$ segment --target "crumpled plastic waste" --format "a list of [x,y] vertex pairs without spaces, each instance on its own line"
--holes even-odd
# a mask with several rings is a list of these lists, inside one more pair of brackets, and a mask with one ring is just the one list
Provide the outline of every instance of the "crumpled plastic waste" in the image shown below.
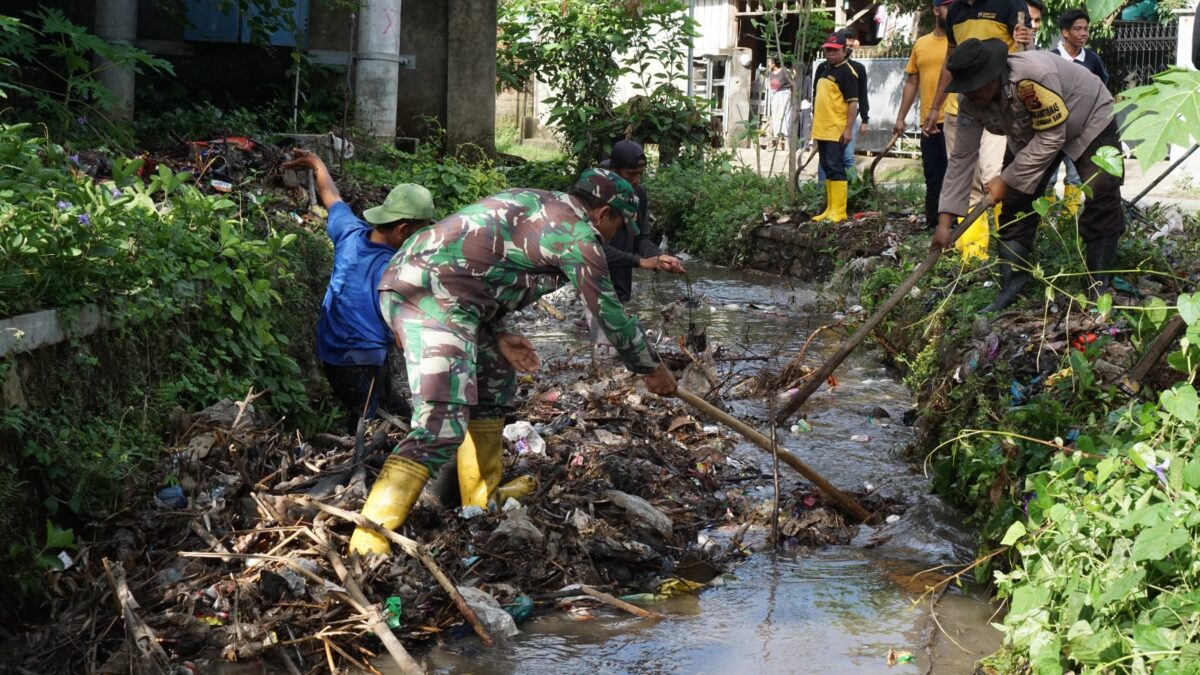
[[642,524],[656,531],[665,539],[669,539],[673,531],[673,523],[671,519],[642,498],[616,490],[606,490],[603,494],[604,498],[609,500],[625,511],[626,517],[636,524]]
[[155,499],[166,507],[174,509],[185,509],[188,505],[188,499],[182,487],[178,485],[174,485],[158,490],[155,495]]
[[502,606],[502,609],[510,615],[517,622],[524,621],[530,617],[534,608],[534,604],[532,600],[529,596],[523,594],[515,598],[513,602]]
[[1028,385],[1023,385],[1016,379],[1012,380],[1010,384],[1010,392],[1011,404],[1015,406],[1023,404],[1034,389],[1035,385],[1039,383],[1042,378],[1040,374],[1033,378]]
[[506,426],[502,432],[504,438],[512,443],[518,455],[530,453],[545,456],[545,442],[538,433],[528,421],[520,421]]
[[480,589],[458,585],[458,590],[467,604],[474,612],[479,620],[490,634],[508,638],[516,636],[520,632],[513,617],[503,609],[492,595]]
[[402,598],[395,596],[391,596],[385,599],[384,608],[384,618],[388,627],[394,630],[398,628],[402,625]]

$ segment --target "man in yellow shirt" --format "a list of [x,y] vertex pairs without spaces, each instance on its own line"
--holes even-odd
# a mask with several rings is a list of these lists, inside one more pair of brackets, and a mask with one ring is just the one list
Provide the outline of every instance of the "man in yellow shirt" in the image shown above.
[[857,75],[847,62],[846,37],[838,32],[827,37],[822,47],[826,60],[817,69],[814,86],[814,105],[812,138],[817,142],[820,162],[826,176],[825,187],[827,206],[823,212],[813,217],[814,221],[840,222],[847,219],[848,184],[844,154],[845,148],[852,138],[853,128],[858,113],[859,85]]
[[[935,22],[934,31],[918,38],[912,49],[905,71],[907,75],[900,106],[894,127],[896,134],[902,133],[908,128],[907,119],[911,107],[919,92],[920,98],[920,120],[925,120],[931,112],[942,67],[945,62],[948,45],[946,33],[946,15],[952,0],[933,0],[932,11]],[[938,221],[938,198],[945,175],[947,160],[947,148],[954,127],[945,121],[957,113],[957,97],[947,98],[945,107],[937,117],[937,133],[922,134],[920,145],[926,190],[925,203],[925,220],[928,228],[935,228]]]

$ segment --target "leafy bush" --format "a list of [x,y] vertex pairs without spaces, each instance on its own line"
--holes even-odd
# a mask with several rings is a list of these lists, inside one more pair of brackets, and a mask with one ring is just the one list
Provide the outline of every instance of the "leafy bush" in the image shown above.
[[[638,141],[660,146],[660,156],[668,163],[681,154],[696,155],[708,139],[705,100],[684,95],[671,82],[685,75],[684,55],[696,34],[696,22],[688,17],[687,4],[678,0],[645,0],[635,3],[616,3],[603,0],[509,0],[501,4],[498,19],[498,86],[519,89],[535,76],[547,83],[551,91],[549,121],[560,132],[565,150],[576,159],[576,171],[596,163],[607,154],[613,144],[629,127]],[[636,96],[618,106],[614,98],[619,77],[626,74],[634,75]]]
[[415,154],[405,153],[386,146],[380,148],[383,157],[369,161],[346,162],[343,181],[356,188],[386,192],[393,185],[408,182],[421,184],[431,191],[437,217],[443,217],[471,203],[507,188],[508,182],[503,173],[490,162],[469,163],[452,156],[438,157],[433,149],[436,143],[425,143]]
[[[48,544],[40,539],[46,516],[61,524],[82,517],[101,518],[119,508],[125,496],[147,494],[140,468],[154,458],[171,408],[199,409],[225,397],[240,398],[251,388],[270,391],[260,404],[305,426],[327,416],[310,398],[301,362],[311,362],[311,329],[329,267],[329,244],[322,230],[298,227],[295,215],[268,208],[265,198],[234,199],[204,194],[192,186],[189,174],[177,174],[162,166],[147,182],[135,176],[141,160],[113,159],[115,181],[99,183],[79,174],[63,148],[31,134],[27,124],[0,128],[0,316],[97,302],[110,323],[106,332],[23,357],[40,375],[25,391],[45,404],[34,409],[9,409],[0,414],[0,463],[20,470],[0,477],[0,537],[11,544],[0,560],[25,592],[36,588]],[[0,359],[0,377],[16,364],[16,358]]]
[[783,177],[765,178],[747,168],[734,166],[726,160],[709,160],[703,163],[681,162],[660,168],[646,180],[651,209],[659,231],[666,235],[674,244],[693,254],[718,263],[731,263],[742,251],[736,241],[741,228],[762,223],[764,208],[788,204],[787,183]]
[[573,185],[577,177],[572,166],[566,159],[554,161],[531,161],[521,164],[502,168],[510,188],[523,187],[564,192],[568,191]]
[[89,142],[104,141],[114,135],[127,140],[126,130],[113,122],[109,117],[115,109],[116,99],[96,78],[104,69],[121,68],[140,73],[146,70],[161,73],[174,73],[170,63],[129,45],[111,44],[68,20],[60,9],[43,8],[27,14],[40,26],[35,29],[9,17],[0,17],[0,31],[5,37],[0,43],[0,65],[9,62],[25,79],[17,84],[0,81],[0,98],[6,89],[12,89],[18,104],[30,107],[58,137]]
[[[1133,403],[1114,410],[1107,420],[1096,420],[1095,431],[1078,438],[1072,451],[1052,450],[1050,466],[1025,478],[1028,518],[1014,522],[1001,543],[1014,545],[1020,555],[1020,566],[1008,573],[997,572],[998,591],[1012,603],[1003,625],[1009,644],[1025,655],[1036,673],[1063,673],[1069,667],[1079,672],[1192,673],[1200,671],[1200,486],[1200,461],[1193,446],[1200,433],[1200,398],[1192,384],[1200,364],[1200,294],[1179,296],[1178,309],[1188,325],[1183,349],[1167,359],[1189,379],[1161,393],[1156,403]],[[1087,378],[1086,369],[1075,377]]]

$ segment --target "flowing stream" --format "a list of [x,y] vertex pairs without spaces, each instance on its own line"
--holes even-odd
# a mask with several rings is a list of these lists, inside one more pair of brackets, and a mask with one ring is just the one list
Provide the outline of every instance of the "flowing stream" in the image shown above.
[[[934,607],[917,575],[924,570],[971,560],[972,534],[962,529],[960,516],[929,494],[929,482],[912,462],[898,456],[912,433],[900,420],[913,403],[910,394],[882,364],[879,353],[863,347],[837,370],[837,388],[823,387],[801,410],[812,431],[777,430],[781,443],[841,489],[861,490],[865,484],[908,506],[899,521],[879,529],[863,526],[851,544],[814,549],[755,553],[716,586],[654,606],[669,617],[663,621],[644,620],[601,608],[590,621],[574,621],[564,612],[543,612],[521,626],[522,634],[506,644],[485,650],[470,637],[418,655],[428,669],[441,673],[972,673],[974,661],[1000,647],[1000,634],[989,625],[994,608],[974,592],[951,588]],[[700,305],[677,315],[670,334],[681,334],[691,319],[734,355],[778,355],[770,360],[736,362],[741,375],[781,366],[799,351],[813,330],[834,318],[803,309],[818,296],[816,287],[793,285],[776,276],[690,263],[690,286],[678,276],[637,273],[634,305],[650,327],[661,325],[660,306],[692,296]],[[540,319],[530,335],[546,359],[586,345],[586,336],[569,323]],[[764,430],[770,412],[760,398],[731,401],[730,412]],[[815,366],[836,350],[841,336],[825,331],[812,342],[808,362]],[[770,473],[771,458],[748,443],[740,443],[730,456]],[[765,503],[773,498],[770,480],[743,485]],[[914,660],[888,667],[888,651],[911,652]],[[782,467],[784,488],[800,480],[789,468]],[[891,416],[883,421],[864,414],[878,405]],[[746,543],[762,544],[766,532],[751,530]],[[714,539],[728,539],[730,531],[709,532]]]

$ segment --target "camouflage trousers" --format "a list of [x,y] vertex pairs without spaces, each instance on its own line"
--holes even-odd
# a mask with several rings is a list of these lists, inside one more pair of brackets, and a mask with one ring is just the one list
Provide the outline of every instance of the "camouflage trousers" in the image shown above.
[[502,417],[512,405],[517,383],[515,369],[500,353],[491,327],[482,323],[477,314],[453,304],[435,303],[427,296],[419,306],[393,291],[380,292],[381,311],[403,347],[412,397],[411,431],[397,446],[393,452],[422,464],[435,476],[441,466],[451,459],[466,435],[467,423],[472,415],[480,419]]

